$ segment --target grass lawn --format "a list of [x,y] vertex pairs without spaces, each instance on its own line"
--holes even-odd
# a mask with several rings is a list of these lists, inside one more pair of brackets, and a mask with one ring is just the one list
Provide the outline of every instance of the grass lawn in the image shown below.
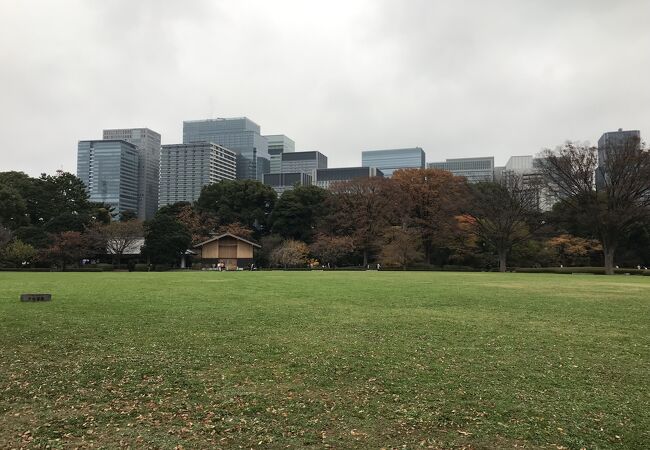
[[[650,277],[474,273],[354,272],[274,272],[74,273],[0,273],[0,448],[87,447],[238,448],[323,447],[348,448],[647,448],[650,444]],[[52,303],[19,303],[20,292],[52,292]]]

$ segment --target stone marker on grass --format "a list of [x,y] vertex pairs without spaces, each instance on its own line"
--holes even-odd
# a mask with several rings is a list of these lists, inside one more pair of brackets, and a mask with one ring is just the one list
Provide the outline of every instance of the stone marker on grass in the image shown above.
[[34,302],[47,301],[51,301],[52,295],[50,294],[21,294],[20,299],[23,302]]

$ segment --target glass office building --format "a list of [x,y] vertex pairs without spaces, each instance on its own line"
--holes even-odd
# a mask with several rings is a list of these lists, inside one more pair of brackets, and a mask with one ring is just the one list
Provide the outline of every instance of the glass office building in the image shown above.
[[379,177],[383,177],[384,175],[382,171],[374,167],[348,167],[346,168],[337,168],[317,169],[313,170],[312,175],[313,184],[323,188],[329,188],[332,183],[338,182],[349,181],[362,178]]
[[260,126],[246,117],[239,118],[225,118],[185,121],[183,123],[183,144],[198,142],[212,142],[231,150],[237,154],[237,179],[255,179],[263,181],[263,175],[270,172],[270,157],[268,153],[268,146],[267,139],[260,134]]
[[474,158],[461,158],[447,159],[443,162],[433,162],[428,165],[429,168],[434,168],[448,171],[457,176],[464,176],[470,183],[483,182],[490,182],[494,181],[494,157],[478,157]]
[[269,173],[275,174],[282,172],[281,165],[282,167],[282,153],[291,153],[295,151],[295,142],[291,139],[284,135],[265,135],[268,145],[268,151],[270,158],[270,168]]
[[307,186],[312,184],[312,175],[304,172],[298,172],[294,173],[280,173],[264,174],[264,184],[270,186],[280,195],[286,191],[292,189],[297,186]]
[[597,189],[602,189],[606,184],[605,165],[607,154],[618,149],[623,149],[629,146],[638,146],[641,142],[641,135],[639,130],[624,130],[620,127],[617,131],[604,133],[598,140],[598,168],[595,175],[596,185]]
[[122,140],[134,144],[138,149],[139,156],[138,161],[138,219],[145,220],[153,218],[158,208],[159,180],[159,171],[161,138],[160,134],[147,128],[133,128],[129,129],[111,129],[103,130],[103,140]]
[[114,208],[114,212],[119,214],[128,210],[139,214],[138,207],[138,166],[139,152],[136,146],[123,140],[87,140],[78,142],[77,167],[77,175],[84,183],[88,192],[90,201],[106,203]]
[[381,170],[384,176],[390,177],[395,170],[409,168],[417,168],[421,169],[425,168],[425,154],[422,148],[417,147],[413,148],[392,149],[378,150],[370,150],[362,152],[362,167],[375,167]]
[[236,153],[222,146],[208,142],[196,142],[187,144],[163,145],[161,153],[159,206],[170,204],[183,201],[188,202],[193,202],[199,198],[202,188],[206,185],[224,180],[236,180],[236,169],[237,157]]
[[328,161],[326,156],[317,151],[302,151],[304,152],[285,153],[281,155],[281,173],[290,173],[301,172],[310,173],[315,169],[324,169],[328,167]]

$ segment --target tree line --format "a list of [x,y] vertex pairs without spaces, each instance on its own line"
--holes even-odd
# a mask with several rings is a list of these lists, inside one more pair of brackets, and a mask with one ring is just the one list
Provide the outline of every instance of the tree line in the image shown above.
[[[333,184],[328,191],[315,186],[298,186],[278,197],[272,188],[254,180],[225,181],[205,186],[196,202],[163,206],[152,220],[142,223],[127,211],[118,216],[108,205],[90,202],[82,182],[72,174],[34,178],[15,172],[0,173],[0,262],[6,266],[34,265],[66,267],[92,255],[109,255],[112,263],[119,264],[122,255],[144,238],[142,259],[155,264],[175,265],[186,250],[216,234],[229,233],[258,242],[263,246],[257,258],[259,266],[304,267],[308,265],[341,266],[375,266],[402,268],[448,267],[506,271],[508,267],[585,266],[604,265],[608,274],[613,272],[615,264],[630,267],[650,264],[650,154],[641,142],[630,142],[603,150],[599,161],[596,148],[568,141],[564,146],[543,152],[536,172],[531,175],[505,174],[499,182],[468,183],[466,179],[438,169],[405,169],[396,171],[391,178],[368,178]],[[549,211],[542,206],[549,197],[555,203]],[[602,182],[597,185],[594,175],[600,171]]]

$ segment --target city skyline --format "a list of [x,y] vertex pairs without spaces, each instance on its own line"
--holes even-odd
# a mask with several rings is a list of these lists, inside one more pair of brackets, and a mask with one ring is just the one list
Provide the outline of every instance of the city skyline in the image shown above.
[[[182,142],[182,122],[189,119],[246,116],[261,124],[264,134],[285,134],[295,140],[298,149],[314,149],[328,155],[331,167],[356,166],[362,149],[419,146],[427,152],[427,162],[466,157],[495,156],[495,165],[503,165],[511,154],[532,154],[570,139],[595,143],[602,132],[620,128],[644,130],[650,121],[649,94],[643,77],[650,64],[645,52],[650,42],[650,32],[643,22],[650,12],[647,2],[585,2],[532,5],[506,1],[497,8],[477,1],[456,5],[414,0],[405,7],[385,1],[331,2],[324,6],[293,1],[263,2],[197,1],[189,5],[117,1],[94,3],[73,0],[57,2],[3,2],[0,6],[0,54],[4,57],[0,83],[4,107],[0,114],[1,170],[22,170],[32,175],[62,169],[74,173],[76,141],[100,137],[101,129],[143,127],[161,132],[163,145]],[[48,136],[48,146],[36,146],[25,137],[35,127]],[[13,45],[8,37],[21,35],[20,46]]]

